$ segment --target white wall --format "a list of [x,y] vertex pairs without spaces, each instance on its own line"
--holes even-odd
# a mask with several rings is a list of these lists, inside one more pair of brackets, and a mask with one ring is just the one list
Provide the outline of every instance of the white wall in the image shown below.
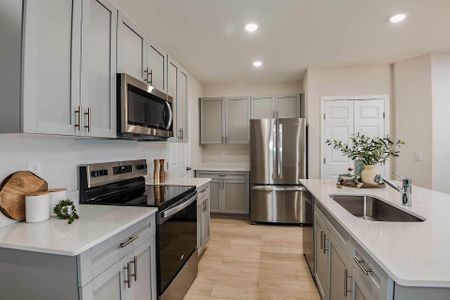
[[[203,97],[222,97],[245,96],[270,96],[283,95],[298,94],[302,93],[302,82],[289,82],[285,83],[275,82],[271,83],[235,83],[221,84],[205,85],[203,89]],[[250,145],[201,145],[202,153],[202,162],[204,163],[225,162],[250,164]]]
[[432,188],[450,194],[449,173],[450,175],[450,136],[449,132],[450,124],[450,53],[444,54],[433,54],[431,57],[432,81],[432,91],[433,111],[432,109],[433,120],[432,124],[433,128],[432,171]]
[[34,136],[16,135],[2,135],[0,138],[0,176],[1,180],[10,174],[19,170],[27,170],[28,162],[40,162],[42,170],[41,176],[49,182],[49,187],[54,188],[66,188],[70,191],[78,190],[78,165],[87,163],[102,162],[133,159],[145,159],[152,160],[156,158],[164,158],[165,154],[165,145],[162,143],[115,140],[87,139],[79,139],[68,137],[58,137],[38,135]]
[[389,63],[382,65],[357,66],[347,67],[329,67],[309,68],[304,81],[307,117],[309,126],[308,160],[309,164],[309,178],[320,178],[321,116],[321,96],[358,96],[381,95],[391,95],[391,71]]
[[[432,188],[432,129],[433,125],[432,114],[432,96],[431,73],[431,55],[426,55],[395,63],[394,70],[395,109],[396,113],[395,123],[397,137],[403,139],[406,143],[401,149],[401,154],[396,163],[396,170],[404,176],[412,179],[414,184],[429,188]],[[419,151],[423,153],[423,161],[414,161],[414,151]]]

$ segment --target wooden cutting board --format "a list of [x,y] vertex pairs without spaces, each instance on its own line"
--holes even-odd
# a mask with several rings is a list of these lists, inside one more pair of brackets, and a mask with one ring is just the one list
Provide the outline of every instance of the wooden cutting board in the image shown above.
[[8,176],[2,183],[0,187],[0,210],[8,217],[18,221],[22,221],[25,220],[25,195],[48,190],[48,186],[47,182],[33,173],[28,171],[19,171]]

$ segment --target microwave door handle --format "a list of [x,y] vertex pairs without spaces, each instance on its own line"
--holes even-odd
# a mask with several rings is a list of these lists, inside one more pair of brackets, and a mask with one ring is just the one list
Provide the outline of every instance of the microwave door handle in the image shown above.
[[169,119],[166,126],[166,129],[169,130],[172,125],[173,119],[173,114],[172,109],[169,103],[167,101],[165,104],[167,107],[169,114]]

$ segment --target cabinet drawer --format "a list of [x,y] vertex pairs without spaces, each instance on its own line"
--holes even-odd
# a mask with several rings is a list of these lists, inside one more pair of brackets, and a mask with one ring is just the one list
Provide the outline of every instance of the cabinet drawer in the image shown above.
[[155,220],[155,216],[151,216],[128,228],[89,250],[81,254],[78,258],[79,276],[80,276],[79,281],[80,287],[82,287],[106,270],[123,257],[132,251],[138,246],[144,242],[155,238],[156,227]]
[[210,178],[218,180],[248,180],[249,177],[247,172],[223,172],[203,171],[197,171],[196,173],[196,177],[203,178]]
[[374,260],[358,245],[353,242],[351,246],[352,257],[352,271],[355,283],[364,295],[370,296],[370,299],[386,299],[387,295],[388,276]]
[[210,187],[209,183],[201,187],[198,191],[198,202],[203,202],[205,199],[209,198],[210,192]]

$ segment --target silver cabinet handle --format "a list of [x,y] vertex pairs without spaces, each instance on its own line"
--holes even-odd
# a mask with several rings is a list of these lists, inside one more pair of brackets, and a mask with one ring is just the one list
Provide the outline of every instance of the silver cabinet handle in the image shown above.
[[[145,77],[144,81],[150,84],[151,86],[152,84],[152,76],[153,78],[152,70],[149,70],[148,66],[144,71],[146,74],[146,79]],[[150,81],[149,78],[149,74],[150,76]]]
[[320,234],[320,250],[323,250],[323,232],[321,229]]
[[301,186],[253,186],[252,189],[253,190],[267,191],[272,192],[272,191],[279,192],[301,192],[305,191],[305,188]]
[[372,269],[368,268],[367,269],[365,265],[364,267],[364,260],[361,260],[355,256],[354,258],[353,256],[353,259],[359,267],[362,270],[365,275],[367,275],[372,272]]
[[130,237],[127,241],[120,243],[120,247],[123,248],[125,247],[134,241],[138,238],[139,238],[139,235],[134,236]]
[[150,77],[150,80],[149,81],[150,85],[153,85],[152,80],[153,82],[153,74],[151,69],[149,73]]
[[348,290],[348,278],[352,278],[353,277],[348,275],[348,271],[346,268],[344,271],[344,297],[347,297],[349,292],[353,292],[350,290]]
[[[133,264],[134,272],[134,274],[132,274],[129,276],[134,278],[134,281],[137,281],[137,256],[134,256],[133,260],[129,263],[132,264]],[[131,273],[131,271],[129,272]]]
[[123,282],[128,285],[126,286],[129,288],[131,288],[131,279],[130,266],[130,262],[127,262],[126,267],[124,267],[124,271],[125,269],[127,273],[127,279]]
[[277,160],[278,166],[277,164],[278,169],[277,171],[278,175],[281,175],[283,166],[283,152],[282,154],[283,146],[283,125],[284,124],[280,123],[278,125],[278,133],[277,144],[278,158],[278,162]]
[[91,110],[92,109],[88,108],[86,113],[85,111],[84,115],[87,117],[87,121],[85,126],[84,127],[89,133],[91,129],[91,114],[92,116]]
[[228,142],[228,138],[229,137],[225,136],[225,144],[229,143]]
[[76,110],[75,109],[76,124],[75,122],[74,127],[78,129],[79,132],[81,129],[81,106],[78,106]]
[[328,250],[327,246],[327,242],[326,233],[324,233],[324,245],[323,252],[325,255]]

